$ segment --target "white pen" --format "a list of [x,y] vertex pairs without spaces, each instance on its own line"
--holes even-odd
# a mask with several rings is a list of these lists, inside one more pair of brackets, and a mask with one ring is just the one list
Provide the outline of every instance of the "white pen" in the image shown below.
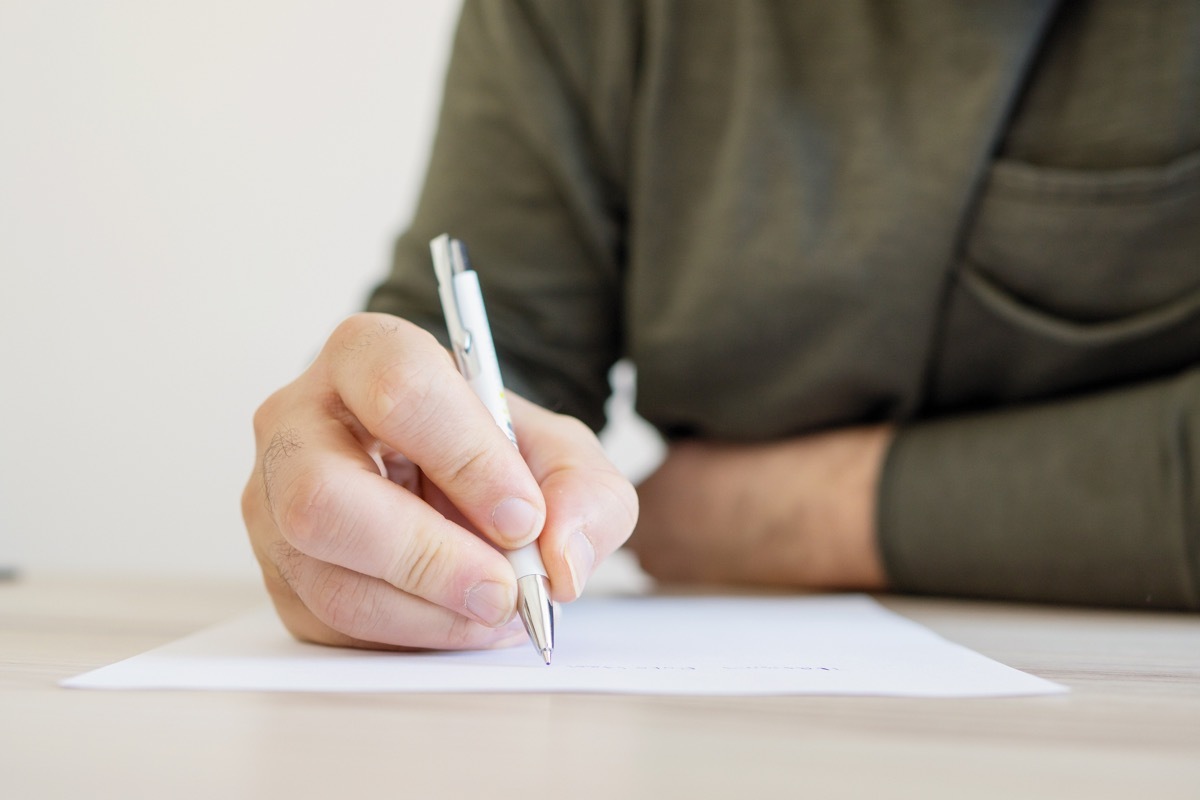
[[[430,246],[440,299],[453,351],[459,370],[513,445],[517,446],[494,345],[476,272],[471,269],[463,243],[444,234],[432,240]],[[517,608],[534,647],[549,666],[554,645],[554,616],[549,591],[548,578],[536,540],[516,550],[502,550],[516,573],[518,594]]]

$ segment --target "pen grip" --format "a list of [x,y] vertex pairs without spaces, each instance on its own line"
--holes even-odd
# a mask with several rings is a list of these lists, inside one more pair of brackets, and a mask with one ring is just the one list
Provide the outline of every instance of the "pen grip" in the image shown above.
[[518,579],[530,575],[539,575],[548,577],[536,540],[515,550],[506,550],[502,551],[512,567]]
[[455,293],[466,340],[455,343],[455,353],[460,369],[474,393],[482,401],[494,420],[515,447],[517,443],[506,398],[498,361],[476,272],[470,271],[454,275]]

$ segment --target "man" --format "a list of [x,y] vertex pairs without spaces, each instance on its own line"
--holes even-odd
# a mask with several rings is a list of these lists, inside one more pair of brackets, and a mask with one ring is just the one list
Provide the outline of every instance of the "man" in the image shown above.
[[[521,638],[511,569],[484,540],[512,548],[537,537],[557,600],[577,598],[595,565],[624,542],[642,512],[631,544],[650,573],[666,578],[1180,608],[1200,608],[1200,488],[1193,467],[1200,435],[1200,7],[1195,3],[1050,2],[538,2],[466,3],[454,49],[437,140],[417,214],[370,309],[340,326],[309,370],[266,402],[256,417],[260,459],[243,498],[248,529],[280,615],[297,637],[336,644],[453,648],[501,645]],[[426,243],[442,231],[466,240],[481,276],[522,447],[519,459],[428,330],[444,335]],[[672,442],[665,464],[635,492],[605,459],[589,429],[601,425],[608,366],[624,354],[639,366],[639,411]]]

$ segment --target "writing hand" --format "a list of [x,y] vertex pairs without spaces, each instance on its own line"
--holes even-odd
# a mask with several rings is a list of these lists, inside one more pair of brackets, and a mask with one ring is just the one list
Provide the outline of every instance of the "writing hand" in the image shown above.
[[555,600],[566,602],[578,596],[596,564],[628,538],[638,515],[636,493],[604,455],[594,435],[581,423],[510,395],[510,406],[521,449],[518,453],[461,377],[448,354],[429,333],[397,317],[361,313],[348,319],[334,332],[314,363],[298,379],[269,397],[255,414],[257,461],[242,497],[243,517],[268,590],[283,622],[298,639],[339,645],[452,649],[497,646],[523,641],[526,635],[515,617],[516,581],[507,560],[487,542],[513,549],[537,537]]

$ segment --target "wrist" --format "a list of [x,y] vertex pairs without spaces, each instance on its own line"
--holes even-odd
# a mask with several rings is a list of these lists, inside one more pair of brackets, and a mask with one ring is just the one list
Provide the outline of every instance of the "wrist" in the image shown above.
[[793,442],[791,446],[797,448],[793,484],[796,488],[792,512],[806,529],[803,537],[810,543],[806,563],[798,564],[801,585],[830,589],[883,590],[887,584],[878,538],[876,518],[878,488],[887,451],[894,436],[894,429],[887,425],[845,429],[804,437]]

